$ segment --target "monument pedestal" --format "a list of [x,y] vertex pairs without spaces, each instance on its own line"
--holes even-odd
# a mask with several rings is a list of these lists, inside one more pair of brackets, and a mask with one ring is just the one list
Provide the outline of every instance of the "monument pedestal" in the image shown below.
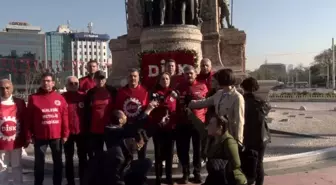
[[194,50],[197,54],[198,59],[197,63],[198,65],[202,57],[202,49],[201,45],[203,37],[199,28],[195,26],[189,25],[166,25],[164,26],[147,28],[142,30],[140,38],[140,43],[142,52],[154,50],[159,51],[173,51],[181,49],[190,50]]
[[245,59],[246,59],[245,55],[246,35],[244,31],[241,31],[237,29],[222,29],[219,31],[220,37],[220,42],[219,46],[220,50],[220,56],[224,65],[224,67],[233,69],[235,71],[240,71],[245,72]]

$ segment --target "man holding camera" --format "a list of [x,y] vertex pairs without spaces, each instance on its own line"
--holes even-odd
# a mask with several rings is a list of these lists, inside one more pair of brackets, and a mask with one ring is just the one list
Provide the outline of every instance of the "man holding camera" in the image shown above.
[[[189,180],[190,170],[190,161],[189,157],[190,143],[190,139],[192,139],[193,151],[194,183],[201,183],[201,178],[200,174],[201,166],[201,133],[187,116],[186,113],[185,108],[191,100],[197,100],[205,98],[208,91],[207,86],[203,83],[201,83],[196,80],[197,74],[195,68],[191,66],[184,67],[184,74],[186,82],[178,85],[177,90],[180,95],[179,101],[177,105],[177,120],[179,120],[176,127],[177,133],[177,151],[181,165],[182,165],[183,174],[182,183],[187,184]],[[203,123],[205,120],[206,109],[198,109],[192,111]]]
[[140,185],[145,184],[147,174],[152,165],[151,160],[146,158],[143,159],[133,160],[133,153],[142,149],[148,138],[146,131],[142,129],[143,125],[147,123],[149,115],[159,104],[157,101],[151,101],[146,108],[133,124],[127,124],[127,118],[124,112],[120,110],[113,111],[111,117],[111,121],[105,128],[104,138],[106,143],[107,151],[103,153],[100,157],[91,162],[88,175],[88,185],[112,184],[121,185]]

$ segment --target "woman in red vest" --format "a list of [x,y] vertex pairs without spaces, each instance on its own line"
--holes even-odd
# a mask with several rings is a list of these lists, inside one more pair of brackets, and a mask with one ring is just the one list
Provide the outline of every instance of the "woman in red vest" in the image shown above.
[[152,126],[156,127],[153,137],[155,153],[155,161],[156,183],[157,185],[161,185],[161,179],[163,166],[162,165],[163,160],[165,161],[165,165],[166,175],[167,184],[174,184],[172,178],[172,168],[174,145],[174,140],[175,118],[176,104],[176,100],[174,96],[174,91],[170,87],[170,82],[171,78],[169,73],[165,72],[159,77],[157,86],[155,88],[151,96],[152,99],[157,99],[159,102],[159,106],[152,111],[151,116],[150,122]]

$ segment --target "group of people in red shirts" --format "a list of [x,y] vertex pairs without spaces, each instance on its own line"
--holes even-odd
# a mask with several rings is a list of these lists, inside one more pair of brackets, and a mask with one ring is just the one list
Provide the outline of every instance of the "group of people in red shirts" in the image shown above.
[[[155,151],[155,168],[157,176],[157,183],[161,183],[162,169],[162,161],[165,161],[166,178],[169,184],[173,184],[172,175],[172,166],[175,140],[178,155],[183,171],[183,181],[188,182],[190,173],[189,160],[190,141],[192,139],[194,175],[194,182],[201,183],[200,173],[201,165],[201,137],[199,132],[189,124],[182,109],[184,105],[183,97],[189,96],[196,100],[205,98],[211,86],[212,77],[211,62],[208,58],[201,61],[201,71],[199,75],[193,66],[184,67],[183,76],[178,76],[176,72],[176,62],[171,59],[166,61],[166,70],[159,76],[155,87],[145,87],[140,84],[140,72],[136,69],[130,69],[128,75],[128,84],[118,89],[105,84],[107,79],[104,72],[98,70],[98,64],[95,60],[87,63],[88,76],[78,79],[72,75],[66,79],[67,92],[60,94],[55,90],[54,75],[45,72],[41,77],[41,86],[36,93],[29,96],[27,107],[24,101],[13,96],[13,84],[7,79],[0,81],[0,93],[1,97],[0,112],[1,119],[0,148],[0,159],[2,170],[0,174],[0,184],[8,184],[8,166],[12,166],[13,182],[22,185],[21,148],[33,143],[35,156],[34,167],[35,185],[43,185],[45,157],[48,145],[51,149],[53,164],[53,185],[62,185],[62,171],[63,167],[62,158],[63,148],[65,155],[65,172],[68,185],[75,185],[73,159],[76,145],[79,164],[79,175],[81,184],[84,184],[83,179],[88,164],[88,160],[104,150],[104,127],[109,123],[112,110],[121,110],[127,117],[130,123],[140,115],[151,101],[156,101],[159,105],[151,112],[148,124],[156,124],[165,118],[169,117],[168,123],[161,126],[153,136]],[[206,108],[193,110],[193,112],[200,120],[205,121]],[[146,157],[146,142],[137,153],[140,159]],[[152,94],[159,94],[162,99],[153,99]],[[176,93],[180,97],[176,99]]]

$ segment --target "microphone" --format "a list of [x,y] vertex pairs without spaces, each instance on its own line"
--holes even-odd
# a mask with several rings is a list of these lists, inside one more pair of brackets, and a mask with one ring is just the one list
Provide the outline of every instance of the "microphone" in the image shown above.
[[180,93],[177,91],[175,91],[173,90],[170,95],[172,95],[170,96],[176,99],[178,99],[180,97]]

